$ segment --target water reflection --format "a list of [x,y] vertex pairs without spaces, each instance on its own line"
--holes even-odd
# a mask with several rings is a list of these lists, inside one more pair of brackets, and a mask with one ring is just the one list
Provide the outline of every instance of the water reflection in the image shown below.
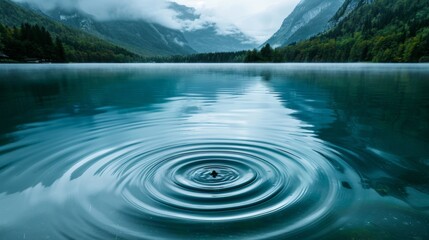
[[[352,162],[362,175],[366,182],[365,186],[372,187],[383,196],[390,195],[405,200],[407,195],[404,186],[412,187],[429,194],[427,170],[428,166],[423,159],[428,159],[429,153],[427,147],[429,136],[429,113],[427,109],[428,99],[426,92],[429,87],[429,83],[424,80],[428,75],[420,72],[410,72],[394,71],[389,73],[369,72],[330,72],[323,74],[294,74],[295,81],[291,82],[280,78],[272,84],[274,90],[281,93],[282,97],[289,107],[300,110],[297,116],[317,127],[318,135],[323,139],[357,153],[362,160]],[[394,178],[380,190],[380,186],[384,181],[375,179],[385,179],[386,175]],[[300,94],[283,91],[292,88]]]
[[[273,238],[343,238],[375,236],[388,237],[427,237],[429,218],[425,211],[429,205],[428,168],[429,99],[426,95],[428,71],[424,67],[373,65],[261,65],[240,66],[228,65],[123,65],[119,67],[108,65],[30,66],[2,66],[0,86],[1,123],[0,134],[0,215],[9,217],[0,221],[0,234],[8,238],[27,236],[76,239],[83,238],[141,238],[145,239],[174,238],[243,238],[250,239]],[[214,171],[218,173],[217,178],[209,175]]]

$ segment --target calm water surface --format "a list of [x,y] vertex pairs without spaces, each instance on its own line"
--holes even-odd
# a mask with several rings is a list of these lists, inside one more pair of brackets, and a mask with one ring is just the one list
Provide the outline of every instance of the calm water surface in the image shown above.
[[429,239],[429,65],[292,64],[288,65],[0,65],[0,239],[340,239]]

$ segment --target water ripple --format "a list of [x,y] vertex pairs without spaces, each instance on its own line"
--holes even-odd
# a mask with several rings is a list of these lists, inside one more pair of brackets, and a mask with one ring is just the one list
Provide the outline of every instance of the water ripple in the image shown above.
[[[105,108],[103,113],[79,118],[65,118],[28,125],[15,133],[17,142],[0,148],[4,162],[0,167],[4,166],[0,196],[0,212],[11,216],[7,223],[19,230],[28,215],[45,218],[46,222],[33,221],[31,227],[37,231],[47,225],[49,230],[42,230],[55,239],[112,239],[116,237],[126,239],[252,239],[315,238],[339,229],[355,210],[360,188],[358,175],[349,164],[348,153],[318,138],[311,125],[294,117],[294,111],[285,107],[276,94],[270,92],[264,85],[258,82],[244,93],[239,95],[220,90],[217,99],[207,99],[190,95],[169,100],[162,104],[154,105],[152,111],[144,108],[128,109]],[[1,206],[15,206],[12,211]]]
[[[287,144],[280,145],[268,142],[243,139],[182,139],[181,143],[159,146],[154,146],[158,142],[138,141],[130,142],[117,147],[101,151],[86,158],[74,165],[67,174],[72,178],[100,178],[105,186],[109,186],[109,199],[99,199],[87,217],[95,217],[91,222],[101,221],[100,224],[109,226],[129,238],[140,238],[152,228],[156,228],[168,222],[195,224],[203,229],[204,224],[212,224],[211,231],[223,227],[227,224],[245,226],[259,222],[252,231],[253,238],[258,230],[261,237],[285,236],[287,237],[309,235],[311,229],[321,228],[327,230],[334,228],[341,220],[334,217],[346,208],[353,200],[351,186],[344,187],[346,176],[339,173],[331,162],[342,161],[330,148],[315,149]],[[137,225],[128,224],[126,228],[118,228],[120,221],[139,222]],[[281,219],[281,225],[269,225],[270,219]],[[111,210],[121,206],[116,214],[111,214]],[[171,227],[165,234],[175,228]],[[152,237],[144,235],[146,239]],[[214,170],[218,175],[213,175]]]

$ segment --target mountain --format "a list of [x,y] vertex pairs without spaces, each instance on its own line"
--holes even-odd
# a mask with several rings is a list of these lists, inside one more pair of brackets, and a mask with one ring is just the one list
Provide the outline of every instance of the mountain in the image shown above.
[[[142,20],[118,20],[98,21],[95,17],[78,10],[72,10],[55,9],[42,12],[55,20],[73,28],[81,30],[109,42],[124,48],[130,51],[141,55],[148,56],[186,55],[196,53],[189,45],[181,32],[177,30],[167,28],[158,24],[152,23]],[[27,7],[35,8],[36,7],[27,5]]]
[[228,52],[232,52],[244,50],[252,49],[258,46],[254,40],[249,40],[249,38],[237,29],[227,35],[221,35],[217,33],[216,26],[212,25],[208,25],[203,29],[183,32],[185,37],[193,49],[200,53]]
[[375,0],[345,0],[345,1],[343,4],[331,20],[331,26],[334,26],[343,20],[351,13],[357,8],[362,6],[363,5],[369,3],[371,3]]
[[271,46],[278,47],[286,45],[303,40],[308,39],[328,29],[330,25],[330,21],[340,8],[345,0],[301,0],[301,1],[292,12],[284,21],[280,29],[264,44],[269,43]]
[[429,0],[351,0],[345,2],[333,19],[335,25],[328,31],[316,37],[277,49],[273,52],[271,61],[303,62],[429,62]]
[[[185,37],[191,47],[200,53],[221,52],[231,52],[252,49],[258,46],[255,40],[241,32],[237,27],[231,26],[226,33],[220,32],[218,25],[213,22],[203,22],[198,28],[194,29],[190,28],[182,30]],[[197,14],[195,9],[175,3],[171,3],[170,8],[178,13],[178,18],[184,21],[193,22],[197,22],[201,20],[201,16]]]
[[64,44],[65,52],[67,61],[76,62],[124,62],[135,61],[139,59],[138,56],[122,48],[113,45],[88,34],[65,26],[54,21],[45,16],[39,14],[24,8],[8,0],[0,0],[0,23],[8,27],[19,26],[25,23],[36,24],[45,28],[53,37],[61,39]]
[[[253,39],[239,31],[237,28],[232,26],[227,33],[220,33],[217,24],[210,22],[204,22],[202,26],[196,29],[178,30],[168,28],[161,25],[143,20],[110,20],[102,21],[98,20],[93,16],[77,9],[61,9],[41,10],[35,4],[21,3],[21,6],[38,14],[47,16],[53,20],[73,28],[74,29],[83,31],[127,50],[147,57],[154,56],[188,55],[190,54],[212,52],[224,52],[245,50],[257,47],[257,45]],[[178,13],[179,20],[193,24],[193,21],[200,22],[200,15],[196,14],[195,9],[171,2],[170,8]]]

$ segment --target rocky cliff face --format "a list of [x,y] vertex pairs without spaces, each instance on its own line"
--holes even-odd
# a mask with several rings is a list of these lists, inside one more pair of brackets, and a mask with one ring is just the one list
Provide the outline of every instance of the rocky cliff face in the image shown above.
[[278,47],[290,44],[298,41],[307,39],[328,29],[330,21],[341,7],[345,0],[302,0],[288,17],[284,21],[281,27],[266,43],[268,43],[275,47]]
[[354,10],[358,7],[364,4],[371,3],[375,0],[345,0],[343,4],[337,12],[333,17],[330,22],[330,26],[333,26],[340,22],[346,17]]

